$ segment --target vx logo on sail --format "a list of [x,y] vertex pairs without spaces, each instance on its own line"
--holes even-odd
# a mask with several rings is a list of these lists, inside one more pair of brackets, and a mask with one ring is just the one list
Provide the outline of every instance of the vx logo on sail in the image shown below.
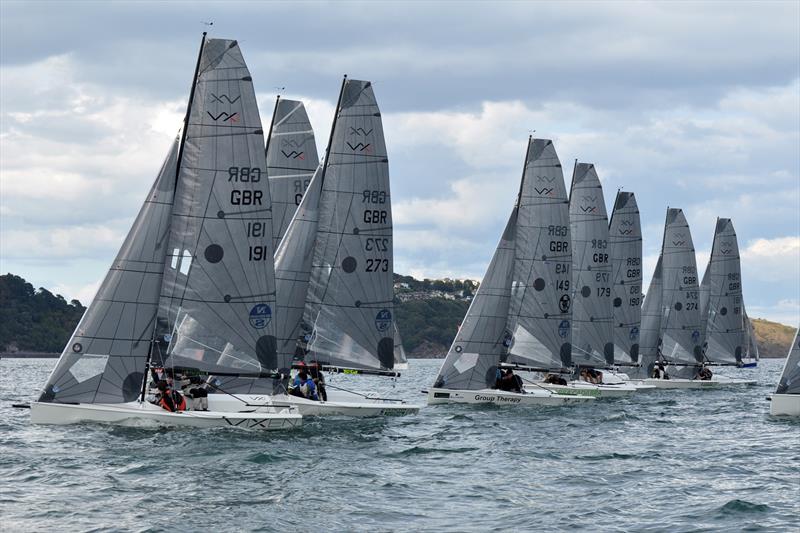
[[347,142],[348,147],[353,151],[365,152],[368,153],[372,153],[371,144],[358,143],[354,145],[349,142]]
[[286,151],[282,149],[281,152],[286,158],[288,158],[304,160],[305,158],[304,152],[298,152],[294,150],[290,152],[286,152]]
[[592,213],[596,211],[596,206],[580,206],[581,210],[585,213]]
[[553,196],[554,190],[554,188],[542,187],[544,188],[534,188],[536,192],[540,195]]
[[542,183],[551,183],[557,178],[554,176],[541,176],[537,175],[536,178],[537,182]]
[[350,129],[350,135],[354,135],[358,136],[360,135],[365,137],[369,135],[373,132],[373,129],[365,130],[364,128],[358,127],[360,128],[355,128],[351,126]]
[[633,233],[633,230],[631,229],[625,229],[619,228],[618,230],[621,235],[629,235]]
[[211,93],[212,98],[212,102],[215,102],[233,104],[237,102],[240,98],[240,96],[236,96],[232,101],[229,96],[225,94],[217,95]]
[[234,112],[233,114],[229,114],[226,112],[222,112],[215,116],[211,112],[207,111],[207,113],[212,120],[217,121],[221,118],[223,118],[223,122],[227,122],[229,121],[235,123],[239,120],[238,116],[238,112]]

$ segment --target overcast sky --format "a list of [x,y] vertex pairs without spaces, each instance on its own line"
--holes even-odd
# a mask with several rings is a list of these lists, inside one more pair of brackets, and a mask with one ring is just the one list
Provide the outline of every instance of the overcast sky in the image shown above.
[[745,301],[750,315],[798,325],[800,308],[800,2],[558,2],[550,3],[296,2],[291,3],[3,2],[0,14],[0,268],[87,304],[117,251],[182,121],[204,21],[214,21],[210,36],[237,39],[253,75],[264,123],[269,122],[276,92],[305,101],[323,153],[342,74],[373,81],[384,120],[390,164],[395,228],[395,271],[420,277],[482,277],[516,196],[529,131],[553,140],[566,170],[575,158],[596,164],[609,210],[618,187],[635,192],[642,214],[647,285],[660,245],[666,206],[683,207],[691,227],[701,272],[707,263],[716,216],[733,218],[742,251]]

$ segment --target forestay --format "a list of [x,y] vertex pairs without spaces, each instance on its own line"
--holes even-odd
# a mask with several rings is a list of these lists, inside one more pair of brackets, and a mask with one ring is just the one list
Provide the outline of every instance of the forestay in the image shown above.
[[561,165],[551,140],[541,139],[529,139],[523,176],[517,203],[518,214],[514,241],[513,277],[508,319],[508,326],[511,336],[506,361],[532,365],[547,369],[559,369],[571,366],[570,325],[570,307],[571,259],[568,203]]
[[283,237],[319,163],[314,133],[303,103],[298,101],[279,98],[276,102],[266,149],[266,161],[272,204],[274,241],[272,249],[277,249],[279,242]]
[[777,388],[776,393],[781,394],[800,394],[800,339],[797,334],[800,332],[800,327],[795,335]]
[[663,293],[663,284],[662,257],[660,254],[642,307],[640,342],[640,357],[639,366],[626,371],[631,377],[648,378],[652,376],[654,365],[659,356],[660,350],[660,336]]
[[663,292],[661,330],[661,354],[666,361],[688,366],[677,366],[670,372],[675,377],[694,378],[697,368],[693,366],[703,362],[702,346],[703,342],[702,327],[699,308],[699,288],[694,247],[689,227],[681,209],[669,208],[667,212],[662,249],[663,265]]
[[609,226],[609,249],[612,265],[612,324],[614,348],[614,361],[618,363],[639,363],[640,334],[642,307],[642,240],[639,210],[633,193],[618,191]]
[[569,211],[573,249],[572,258],[572,360],[574,364],[588,366],[608,366],[614,363],[614,346],[612,341],[611,268],[609,249],[609,226],[601,185],[593,164],[580,163],[575,166],[570,194]]
[[324,166],[318,230],[312,265],[304,322],[310,330],[309,357],[326,364],[375,369],[391,369],[394,365],[393,254],[391,200],[387,157],[380,112],[374,96],[371,83],[367,81],[344,80],[327,157]]
[[201,53],[195,90],[188,116],[188,124],[176,191],[162,292],[159,326],[160,338],[169,343],[167,365],[194,368],[209,372],[259,373],[273,371],[277,366],[275,327],[272,314],[275,307],[271,205],[264,150],[264,138],[251,77],[235,40],[207,39]]
[[158,306],[175,182],[179,143],[176,139],[140,211],[97,293],[66,346],[39,399],[43,402],[76,403],[121,403],[135,400],[140,393],[144,378],[144,370],[153,335]]
[[709,300],[704,311],[701,307],[701,318],[705,320],[706,358],[711,362],[732,364],[741,363],[745,337],[742,306],[741,271],[739,252],[736,234],[730,219],[719,218],[716,225],[711,255],[703,280],[704,291]]
[[514,268],[515,245],[514,240],[518,210],[515,206],[510,217],[484,277],[461,324],[433,387],[451,389],[474,390],[494,387],[496,380],[497,366],[506,348],[510,335],[506,327],[511,293],[511,281]]

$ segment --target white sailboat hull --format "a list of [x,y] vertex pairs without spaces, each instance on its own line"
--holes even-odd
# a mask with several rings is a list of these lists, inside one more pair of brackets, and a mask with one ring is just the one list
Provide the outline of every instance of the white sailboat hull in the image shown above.
[[629,396],[637,391],[637,386],[628,383],[612,384],[593,384],[575,381],[570,382],[566,385],[559,385],[541,382],[537,382],[537,385],[555,393],[561,395],[576,395],[587,396],[597,398],[609,398]]
[[800,417],[800,395],[796,394],[773,394],[771,398],[770,409],[770,414],[778,416],[793,416]]
[[649,378],[630,382],[636,384],[641,383],[646,386],[654,386],[659,389],[695,389],[718,388],[727,386],[742,385],[753,385],[758,382],[755,380],[741,380],[733,379],[722,376],[715,376],[710,380],[669,379],[659,379]]
[[300,427],[302,423],[301,414],[286,412],[254,412],[187,411],[176,413],[169,412],[158,406],[145,402],[136,401],[121,404],[68,404],[37,402],[31,403],[31,422],[38,424],[53,424],[62,425],[89,422],[94,422],[132,426],[153,425],[174,426],[183,426],[204,428],[215,427],[234,427],[263,430],[276,430]]
[[271,395],[256,395],[236,394],[235,397],[225,394],[209,394],[209,407],[222,412],[242,409],[244,404],[246,409],[255,409],[255,412],[272,409],[276,406],[290,406],[303,416],[339,416],[358,417],[401,416],[417,414],[420,410],[420,406],[400,401],[393,401],[365,397],[340,391],[334,391],[328,390],[328,401],[317,401],[285,394]]
[[493,389],[473,390],[466,390],[431,388],[428,392],[428,405],[452,403],[475,404],[490,404],[527,406],[531,405],[556,406],[572,403],[578,403],[593,400],[590,396],[565,395],[555,394],[542,390],[536,390],[523,393],[518,393]]

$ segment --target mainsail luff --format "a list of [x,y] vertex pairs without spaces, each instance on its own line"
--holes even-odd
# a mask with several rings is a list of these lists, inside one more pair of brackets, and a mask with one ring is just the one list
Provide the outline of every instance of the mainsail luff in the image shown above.
[[569,209],[572,246],[572,359],[574,365],[601,366],[613,365],[614,360],[614,346],[612,341],[611,268],[609,249],[609,227],[601,184],[593,164],[578,163],[575,168],[570,193]]
[[264,140],[252,80],[236,41],[208,38],[203,48],[190,110],[172,218],[168,259],[162,289],[158,336],[160,349],[170,342],[168,364],[222,372],[238,371],[249,374],[274,370],[277,366],[275,329],[271,311],[276,307],[273,265],[271,205],[264,150]]
[[639,363],[640,334],[642,307],[642,238],[639,212],[634,193],[618,191],[609,225],[609,247],[612,264],[613,283],[612,304],[613,321],[614,361],[622,363]]
[[561,164],[551,140],[530,138],[516,208],[518,212],[513,241],[514,250],[511,292],[507,326],[512,338],[504,360],[551,369],[559,369],[571,366],[570,325],[570,284],[571,254],[568,203]]
[[788,355],[784,367],[776,392],[779,394],[800,394],[800,339],[798,336],[800,333],[800,327],[796,332]]
[[272,203],[274,240],[273,245],[275,250],[283,237],[318,166],[319,162],[314,133],[303,103],[299,101],[284,99],[277,97],[266,148],[266,160]]
[[139,395],[144,378],[144,371],[151,345],[158,307],[174,193],[179,142],[176,138],[147,197],[106,276],[66,346],[44,389],[39,401],[70,403],[121,403],[135,400]]
[[514,267],[516,223],[518,219],[518,208],[514,207],[488,268],[463,320],[439,372],[433,387],[441,388],[475,390],[490,388],[495,385],[497,368],[510,337],[507,327],[511,294],[511,283]]
[[704,361],[702,348],[703,344],[702,326],[699,308],[699,288],[694,248],[689,226],[681,209],[668,208],[666,218],[662,250],[663,264],[663,292],[661,330],[661,354],[666,361],[688,366],[675,367],[671,373],[676,377],[684,377],[693,378],[697,372],[695,366],[700,364]]
[[309,358],[328,364],[364,368],[390,369],[394,366],[393,305],[393,258],[391,204],[387,158],[380,113],[370,82],[345,79],[323,171],[322,192],[319,223],[304,320],[310,332]]
[[627,373],[632,377],[647,378],[651,377],[654,365],[660,354],[660,335],[662,311],[663,287],[662,257],[660,254],[642,306],[640,341],[640,366],[629,369]]
[[701,318],[705,321],[706,359],[711,362],[733,364],[741,363],[745,337],[742,307],[741,272],[739,252],[736,234],[730,219],[718,217],[716,225],[711,255],[704,280],[705,290],[708,300],[704,310],[701,304]]

